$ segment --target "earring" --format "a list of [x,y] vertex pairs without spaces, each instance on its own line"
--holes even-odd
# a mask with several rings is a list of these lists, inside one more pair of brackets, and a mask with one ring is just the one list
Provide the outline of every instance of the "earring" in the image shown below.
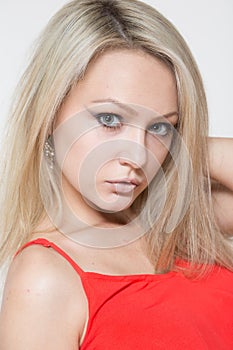
[[54,168],[55,158],[55,152],[53,144],[52,138],[50,135],[49,138],[45,141],[44,148],[44,154],[48,162],[49,167],[52,169]]

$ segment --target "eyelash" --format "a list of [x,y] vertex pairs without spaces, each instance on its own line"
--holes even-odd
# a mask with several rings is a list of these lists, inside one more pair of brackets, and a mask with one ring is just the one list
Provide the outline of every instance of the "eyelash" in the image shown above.
[[[98,120],[99,124],[108,129],[110,129],[114,130],[119,129],[122,125],[123,118],[120,116],[116,114],[110,113],[101,113],[93,116]],[[102,119],[107,116],[114,117],[116,117],[118,121],[117,122],[114,126],[112,125],[107,125]]]
[[[113,131],[117,130],[118,129],[122,126],[123,122],[123,118],[120,116],[116,114],[112,113],[100,113],[93,116],[97,119],[98,123],[108,130]],[[148,131],[152,134],[154,134],[154,132],[150,132],[150,129],[153,129],[154,126],[157,126],[165,128],[165,133],[161,134],[155,134],[164,137],[168,136],[167,135],[172,133],[174,126],[169,123],[163,122],[157,122],[150,127]],[[108,117],[107,116],[113,117],[119,121],[115,122],[115,125],[107,125],[103,120],[104,117]]]

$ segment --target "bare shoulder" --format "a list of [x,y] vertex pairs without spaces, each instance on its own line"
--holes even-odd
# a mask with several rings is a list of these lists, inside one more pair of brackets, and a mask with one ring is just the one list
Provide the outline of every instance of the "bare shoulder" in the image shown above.
[[35,350],[40,349],[48,350],[78,349],[79,341],[85,324],[87,308],[87,304],[81,281],[76,271],[63,259],[56,252],[51,249],[38,246],[30,246],[22,251],[14,260],[10,267],[6,281],[0,318],[0,329],[1,349],[5,350],[17,347],[18,350],[25,349],[31,349]]

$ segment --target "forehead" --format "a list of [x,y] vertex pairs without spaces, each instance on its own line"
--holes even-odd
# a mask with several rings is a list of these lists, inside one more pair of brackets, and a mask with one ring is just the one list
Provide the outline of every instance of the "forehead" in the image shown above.
[[72,115],[85,109],[86,106],[90,107],[95,105],[96,101],[102,101],[101,104],[105,101],[114,100],[119,101],[123,104],[128,105],[137,105],[148,109],[154,111],[160,115],[164,115],[178,110],[177,98],[176,81],[173,73],[166,63],[153,56],[142,51],[130,50],[118,50],[108,51],[100,55],[91,61],[88,66],[83,79],[77,82],[64,102],[62,110],[64,115]]
[[90,63],[85,76],[83,80],[80,84],[80,91],[85,89],[93,100],[111,97],[124,103],[138,104],[162,112],[167,113],[167,108],[174,109],[177,107],[177,98],[176,83],[174,75],[170,68],[162,61],[144,52],[140,51],[120,50],[122,51],[111,51],[105,53]]

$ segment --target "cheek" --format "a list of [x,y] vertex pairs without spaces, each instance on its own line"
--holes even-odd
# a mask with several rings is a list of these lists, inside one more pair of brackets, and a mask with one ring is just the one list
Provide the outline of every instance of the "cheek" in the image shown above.
[[73,187],[78,188],[78,178],[80,170],[80,167],[83,159],[85,159],[86,153],[85,145],[81,142],[76,142],[70,149],[67,153],[65,157],[64,162],[60,165],[62,174],[67,178],[69,182]]
[[160,144],[157,148],[155,152],[154,151],[155,155],[156,159],[157,157],[158,162],[160,165],[161,166],[167,156],[169,152],[169,145],[166,145]]
[[146,171],[149,176],[150,180],[154,177],[169,153],[169,149],[171,144],[171,138],[167,138],[161,139],[151,136],[147,146],[149,156],[148,157],[148,161],[145,167]]
[[111,141],[107,142],[102,140],[99,134],[94,132],[82,137],[79,141],[75,142],[66,154],[61,170],[73,187],[79,190],[85,187],[85,189],[94,185],[97,181],[109,176],[110,180],[117,173],[117,167],[114,167],[114,161],[116,161],[117,155],[117,147],[118,143],[113,145]]
[[67,151],[64,157],[64,160],[60,159],[59,164],[61,171],[72,185],[74,188],[79,189],[79,177],[85,178],[85,174],[93,174],[94,172],[93,165],[92,167],[93,162],[89,161],[93,158],[93,153],[95,153],[96,146],[98,146],[98,141],[94,135],[90,134],[84,136],[79,140],[74,143]]

